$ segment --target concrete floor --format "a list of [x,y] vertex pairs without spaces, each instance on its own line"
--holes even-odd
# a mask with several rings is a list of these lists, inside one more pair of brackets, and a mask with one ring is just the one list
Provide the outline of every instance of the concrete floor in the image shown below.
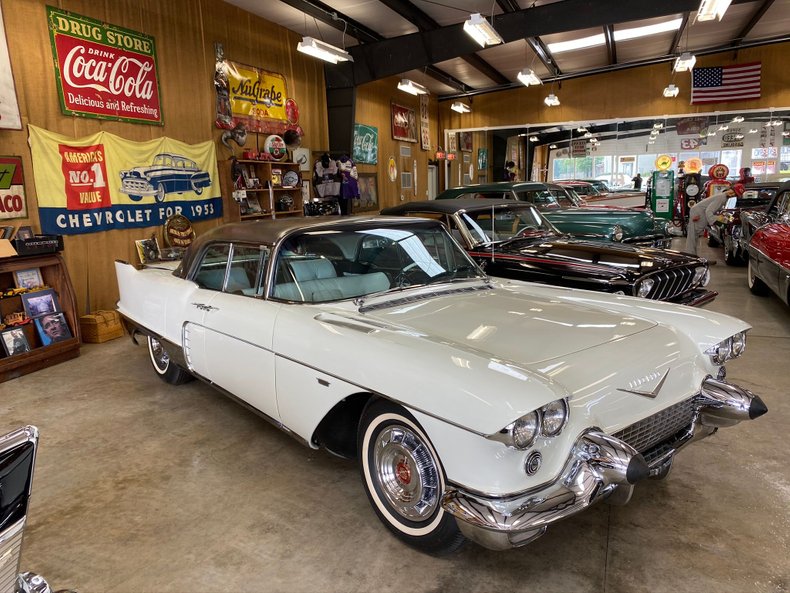
[[[722,294],[707,308],[739,316],[753,324],[745,357],[729,365],[729,379],[763,395],[770,412],[759,420],[726,430],[681,452],[668,481],[640,483],[630,504],[621,508],[602,504],[559,524],[530,546],[506,552],[492,552],[470,544],[450,558],[434,558],[408,549],[387,532],[368,505],[355,464],[308,449],[198,381],[172,388],[153,376],[145,350],[122,338],[102,345],[85,345],[80,358],[0,385],[4,410],[0,430],[31,422],[40,428],[42,436],[22,565],[47,577],[54,588],[73,587],[82,592],[389,592],[530,591],[551,592],[786,592],[790,587],[790,469],[784,458],[789,417],[790,310],[775,297],[759,298],[747,292],[744,268],[729,268],[721,262],[713,268],[712,286]],[[722,256],[702,246],[702,255]]]

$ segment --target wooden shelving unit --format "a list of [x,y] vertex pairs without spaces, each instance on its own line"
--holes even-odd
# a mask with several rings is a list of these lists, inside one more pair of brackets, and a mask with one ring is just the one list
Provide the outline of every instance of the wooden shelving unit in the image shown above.
[[[0,383],[79,356],[80,342],[80,329],[74,291],[63,260],[59,253],[34,256],[0,258],[0,288],[3,292],[15,286],[13,272],[19,270],[39,268],[45,284],[56,292],[61,310],[67,321],[72,338],[43,346],[32,322],[22,325],[31,351],[7,357],[0,347]],[[24,310],[21,297],[18,295],[0,298],[0,313],[4,316],[10,313]]]
[[[241,220],[272,219],[304,215],[302,196],[302,178],[298,163],[239,159],[237,163],[247,171],[247,178],[256,178],[260,186],[244,188],[248,195],[247,204],[250,199],[257,199],[261,209],[260,213],[245,208],[245,204],[237,202],[233,197],[236,186],[236,180],[232,178],[231,171],[232,161],[228,160],[218,162],[223,201],[223,222],[236,222]],[[288,171],[293,171],[298,179],[298,184],[290,186],[282,186],[282,180]],[[281,199],[290,197],[290,206],[283,206]],[[273,171],[280,170],[279,183],[276,175],[273,176]]]

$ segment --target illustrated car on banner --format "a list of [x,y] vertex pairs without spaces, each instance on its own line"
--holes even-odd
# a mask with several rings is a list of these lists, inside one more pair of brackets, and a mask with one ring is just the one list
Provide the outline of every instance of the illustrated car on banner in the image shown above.
[[579,239],[560,233],[532,204],[510,201],[485,201],[472,199],[410,202],[382,210],[383,215],[422,217],[440,220],[450,229],[451,233],[483,269],[492,276],[643,297],[689,305],[701,305],[712,301],[718,293],[704,289],[710,279],[706,260],[674,251]]
[[758,396],[724,380],[724,363],[744,353],[747,323],[725,315],[657,301],[486,277],[439,221],[384,217],[313,220],[248,221],[219,227],[198,237],[175,270],[160,265],[141,269],[116,261],[120,311],[133,335],[145,334],[154,373],[173,385],[195,376],[240,400],[304,444],[358,460],[364,490],[381,522],[403,541],[429,553],[453,550],[468,538],[494,550],[523,545],[542,535],[550,525],[603,499],[625,504],[639,480],[666,477],[677,452],[689,443],[768,411]]
[[134,201],[140,201],[143,197],[154,196],[157,202],[164,202],[167,193],[176,193],[193,192],[200,195],[204,188],[212,186],[209,173],[199,168],[195,162],[181,155],[169,153],[161,153],[155,156],[151,165],[125,170],[120,173],[121,181],[121,192],[127,194]]

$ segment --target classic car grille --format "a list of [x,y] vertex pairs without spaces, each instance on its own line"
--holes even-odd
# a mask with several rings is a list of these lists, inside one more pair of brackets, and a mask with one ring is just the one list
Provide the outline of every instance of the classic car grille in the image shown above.
[[694,268],[683,267],[685,268],[676,268],[656,273],[649,277],[656,282],[647,298],[658,300],[667,300],[678,296],[684,293],[690,289],[694,275]]
[[24,519],[23,519],[7,531],[9,532],[3,535],[8,538],[0,541],[0,593],[14,593],[17,589],[16,585],[23,533]]
[[691,425],[696,411],[700,405],[700,396],[696,395],[635,423],[616,433],[613,436],[627,443],[643,454],[648,462],[662,454],[665,449],[664,445],[665,441],[671,441],[675,435]]
[[122,180],[122,191],[127,192],[141,192],[150,189],[150,184],[146,180],[138,179],[133,179],[127,178]]

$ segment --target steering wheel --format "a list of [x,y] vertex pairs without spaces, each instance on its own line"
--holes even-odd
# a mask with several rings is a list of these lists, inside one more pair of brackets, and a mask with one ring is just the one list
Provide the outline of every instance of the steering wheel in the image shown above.
[[395,276],[394,281],[396,286],[400,287],[423,283],[428,279],[428,275],[420,268],[418,262],[413,262],[407,265]]
[[518,230],[514,236],[515,237],[523,237],[532,232],[538,231],[538,228],[534,226],[527,225]]

